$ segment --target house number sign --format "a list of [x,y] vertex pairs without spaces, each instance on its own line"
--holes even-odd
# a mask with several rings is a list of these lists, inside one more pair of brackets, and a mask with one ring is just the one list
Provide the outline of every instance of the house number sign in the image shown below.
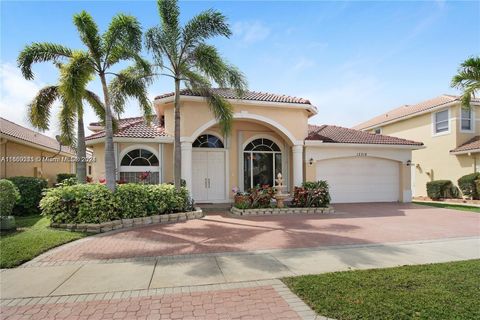
[[356,156],[359,157],[366,157],[367,155],[367,153],[357,153]]

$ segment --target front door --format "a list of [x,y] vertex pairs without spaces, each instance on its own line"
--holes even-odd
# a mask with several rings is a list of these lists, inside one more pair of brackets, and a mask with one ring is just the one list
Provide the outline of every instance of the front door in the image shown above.
[[194,150],[192,156],[192,167],[193,171],[192,180],[192,192],[194,200],[198,202],[218,201],[225,200],[225,151],[215,151],[211,150],[206,151]]

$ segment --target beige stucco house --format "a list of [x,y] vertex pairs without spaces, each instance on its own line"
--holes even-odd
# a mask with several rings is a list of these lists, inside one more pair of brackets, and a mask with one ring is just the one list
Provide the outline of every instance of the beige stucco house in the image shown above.
[[425,145],[425,149],[414,150],[412,158],[412,188],[415,196],[426,196],[426,183],[432,180],[447,179],[456,184],[458,179],[463,175],[478,172],[480,164],[480,157],[479,114],[480,100],[474,98],[469,109],[461,108],[460,97],[451,95],[443,95],[412,105],[405,105],[387,112],[354,127],[354,129],[362,130],[373,133],[378,133],[408,139],[421,140]]
[[[229,89],[216,89],[217,93],[230,101],[233,107],[234,119],[231,133],[227,136],[221,135],[218,125],[204,98],[196,96],[186,89],[181,92],[181,129],[182,177],[196,202],[231,202],[233,187],[245,190],[260,184],[275,185],[275,175],[282,173],[289,190],[305,181],[324,179],[329,181],[333,202],[410,201],[411,196],[409,163],[412,151],[423,147],[422,143],[409,140],[373,134],[335,126],[312,126],[308,124],[309,118],[317,114],[317,108],[305,99],[288,96],[257,92],[247,92],[240,99]],[[157,96],[154,102],[156,117],[151,126],[147,126],[142,117],[123,119],[119,121],[119,128],[114,136],[117,179],[127,181],[138,181],[141,172],[149,172],[148,181],[152,183],[173,182],[173,144],[174,122],[173,104],[174,93]],[[94,179],[102,179],[105,173],[104,164],[104,130],[98,123],[93,123],[88,127],[95,133],[87,138],[87,145],[91,148],[96,159],[93,170]]]
[[0,178],[7,178],[17,176],[28,176],[46,178],[50,184],[56,183],[56,175],[59,173],[75,173],[75,163],[69,160],[75,158],[75,151],[68,147],[60,146],[56,139],[52,138],[40,133],[24,127],[0,117]]

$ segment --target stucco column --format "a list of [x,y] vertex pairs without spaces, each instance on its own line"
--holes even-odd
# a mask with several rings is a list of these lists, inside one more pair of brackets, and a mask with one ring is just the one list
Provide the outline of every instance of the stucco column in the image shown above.
[[187,189],[191,192],[192,190],[192,143],[190,142],[181,142],[181,154],[182,158],[181,169],[181,178],[185,180]]
[[407,165],[403,163],[400,163],[400,176],[401,184],[400,182],[401,188],[401,202],[408,203],[412,201],[411,179],[412,166],[407,166]]
[[301,185],[303,181],[303,145],[296,145],[292,147],[293,159],[292,163],[293,175],[293,182],[294,186],[301,186]]

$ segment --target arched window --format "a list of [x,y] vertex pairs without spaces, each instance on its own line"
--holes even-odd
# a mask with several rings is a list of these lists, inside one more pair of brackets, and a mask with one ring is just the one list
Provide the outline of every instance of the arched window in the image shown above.
[[205,135],[200,135],[194,142],[192,146],[196,148],[224,148],[224,144],[223,143],[219,138],[214,135],[208,134],[203,134]]
[[158,158],[151,152],[147,150],[143,149],[136,149],[129,152],[123,157],[121,162],[121,166],[158,166],[159,164]]
[[247,190],[253,187],[265,185],[274,186],[275,184],[275,179],[278,174],[282,172],[282,155],[281,150],[277,144],[269,139],[264,138],[260,138],[252,141],[245,146],[244,153],[244,190]]
[[120,163],[120,181],[131,183],[142,183],[159,184],[159,161],[156,155],[150,151],[145,149],[139,148],[130,151],[123,156]]

